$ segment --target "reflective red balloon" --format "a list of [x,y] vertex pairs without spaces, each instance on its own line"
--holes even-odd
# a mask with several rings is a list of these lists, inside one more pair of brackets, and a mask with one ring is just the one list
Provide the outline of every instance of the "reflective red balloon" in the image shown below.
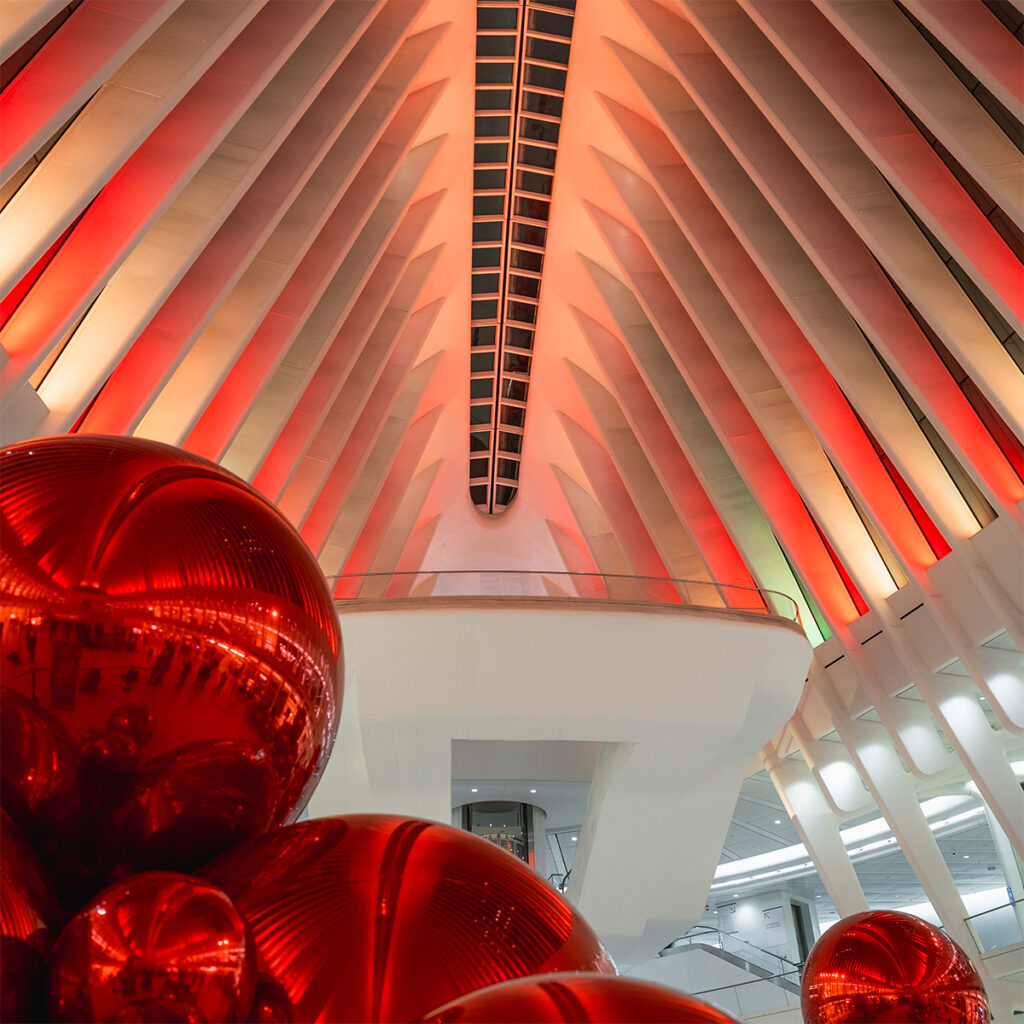
[[[0,801],[36,849],[42,835],[63,833],[80,814],[78,803],[80,753],[77,743],[59,719],[36,702],[5,686],[0,688]],[[5,669],[5,681],[13,674]]]
[[448,1001],[478,988],[534,973],[584,970],[614,974],[613,965],[590,927],[544,880],[521,861],[469,833],[429,821],[382,815],[356,815],[303,822],[252,840],[217,859],[200,873],[230,894],[253,931],[261,971],[279,983],[290,1002],[294,1021],[409,1021]]
[[46,967],[52,945],[60,931],[63,922],[54,892],[35,854],[6,813],[0,810],[0,1021],[32,1021],[44,1019]]
[[[145,802],[158,774],[162,793],[175,792],[179,840],[158,866],[188,870],[249,835],[297,816],[310,795],[334,741],[340,697],[337,663],[341,640],[330,594],[312,554],[279,512],[247,484],[206,460],[158,443],[138,439],[73,435],[22,443],[0,451],[0,652],[4,669],[2,798],[61,885],[65,905],[75,905],[121,871],[141,866],[125,862],[125,851],[143,847],[152,854],[154,827],[138,835],[124,832],[130,813],[120,804]],[[195,744],[221,750],[224,743],[242,744],[246,750],[235,772],[218,769],[195,772]],[[263,759],[256,802],[235,800],[237,777],[255,757]],[[70,848],[79,862],[64,870]],[[181,841],[190,826],[195,844]]]
[[638,1024],[738,1024],[735,1018],[712,1006],[678,991],[644,981],[599,975],[543,975],[508,982],[477,991],[453,1001],[425,1015],[421,1020],[435,1024],[503,1024],[513,1021],[523,1024]]
[[113,820],[116,832],[126,837],[123,848],[122,867],[144,869],[195,859],[204,862],[248,838],[265,832],[273,825],[280,786],[273,764],[263,748],[237,739],[187,744],[150,761],[136,776],[134,787],[121,804]]
[[54,947],[50,975],[49,1006],[55,1021],[84,1022],[126,1021],[203,1022],[243,1020],[251,1004],[255,985],[254,950],[243,920],[227,895],[215,886],[195,878],[168,872],[145,872],[108,888],[69,922]]
[[905,1024],[909,1021],[926,1021],[930,1024],[987,1024],[989,1017],[986,993],[978,973],[964,951],[939,929],[912,915],[891,911],[873,911],[850,916],[829,929],[816,943],[805,964],[802,983],[802,1010],[806,1024]]

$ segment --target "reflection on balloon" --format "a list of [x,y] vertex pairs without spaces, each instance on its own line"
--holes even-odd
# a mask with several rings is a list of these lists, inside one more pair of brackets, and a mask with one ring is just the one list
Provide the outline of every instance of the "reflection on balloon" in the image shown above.
[[131,838],[134,844],[126,847],[125,862],[143,870],[171,862],[194,869],[228,848],[272,827],[279,785],[272,761],[263,749],[241,740],[202,741],[179,747],[149,762],[137,777],[133,791],[118,809],[115,819],[116,832]]
[[[125,851],[143,851],[147,865],[188,870],[239,841],[300,814],[326,761],[335,737],[340,694],[337,663],[341,642],[330,594],[312,554],[276,509],[248,485],[210,462],[164,445],[137,439],[72,435],[17,444],[0,452],[0,656],[4,665],[2,798],[58,883],[64,905],[75,907],[110,879],[137,867]],[[175,837],[165,858],[154,857],[156,833],[168,827],[166,804],[173,796]],[[163,806],[159,824],[134,835],[128,828],[145,820],[132,809]],[[240,744],[245,753],[234,757],[223,744]],[[236,799],[239,789],[252,783],[251,795]],[[211,754],[196,755],[198,743]]]
[[267,974],[259,973],[257,980],[254,999],[247,1020],[247,1024],[296,1024],[295,1009],[283,987]]
[[47,972],[47,960],[27,942],[4,934],[0,938],[0,1020],[7,1022],[42,1022],[48,1020],[45,995]]
[[156,728],[155,716],[150,708],[144,705],[136,703],[130,703],[119,706],[109,717],[106,724],[107,730],[124,734],[132,738],[139,747],[145,747],[152,738]]
[[5,812],[0,812],[0,944],[0,1021],[35,1021],[44,1019],[46,966],[52,945],[63,923],[56,898],[41,865],[27,842]]
[[[80,753],[76,741],[60,721],[34,701],[5,686],[0,689],[0,802],[35,848],[43,837],[63,832],[78,815],[78,780]],[[4,678],[8,679],[12,674],[5,671]]]
[[145,872],[108,888],[69,922],[54,948],[50,976],[49,1004],[54,1020],[71,1022],[136,1021],[235,1021],[243,1019],[252,1001],[255,981],[253,945],[240,915],[223,890],[199,879],[168,872]]
[[425,1015],[421,1020],[435,1024],[503,1024],[513,1021],[523,1024],[637,1024],[738,1024],[734,1018],[713,1006],[677,991],[643,981],[599,975],[578,974],[537,976],[508,982],[477,991],[453,1001]]
[[200,873],[230,895],[252,929],[261,969],[281,985],[298,1021],[409,1021],[465,993],[509,979],[542,972],[615,970],[591,928],[528,866],[479,838],[438,823],[384,815],[355,815],[300,823],[252,840],[217,859]]
[[979,976],[965,952],[939,929],[912,915],[891,911],[873,911],[850,916],[829,929],[816,943],[805,965],[802,984],[802,1010],[806,1024],[873,1024],[887,1022],[927,1021],[931,1024],[988,1024],[987,996]]

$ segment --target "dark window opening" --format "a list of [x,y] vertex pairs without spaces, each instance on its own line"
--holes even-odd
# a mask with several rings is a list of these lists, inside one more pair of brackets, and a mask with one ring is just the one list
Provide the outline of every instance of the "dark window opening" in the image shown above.
[[533,252],[528,250],[512,248],[510,256],[510,264],[511,268],[540,273],[543,266],[543,254],[538,252]]
[[486,300],[477,300],[471,302],[471,317],[473,320],[496,319],[498,314],[498,304],[496,299],[488,299]]
[[509,34],[502,35],[481,35],[477,36],[476,55],[480,57],[515,57],[516,36]]
[[522,109],[527,112],[542,114],[548,116],[561,117],[564,101],[562,97],[528,91],[524,91],[522,98]]
[[501,252],[500,248],[486,247],[488,248],[474,248],[472,251],[472,268],[484,268],[500,266],[500,261]]
[[515,427],[522,428],[525,423],[525,409],[519,407],[508,405],[502,405],[500,420],[502,424]]
[[478,115],[475,119],[475,134],[477,138],[496,137],[507,138],[510,132],[511,120],[510,116],[482,116]]
[[508,281],[508,289],[510,294],[530,297],[536,299],[539,295],[539,291],[540,283],[539,279],[519,276],[514,275],[510,275]]
[[509,110],[511,106],[512,90],[490,89],[476,89],[475,105],[477,110]]
[[473,294],[495,294],[499,291],[500,278],[498,274],[482,273],[472,274],[472,290]]
[[522,446],[522,435],[504,431],[499,432],[499,441],[498,446],[500,451],[508,452],[517,454],[521,452]]
[[514,68],[512,63],[502,62],[491,63],[487,62],[479,62],[476,66],[476,83],[481,84],[510,84],[513,79]]
[[525,71],[526,84],[546,89],[550,89],[564,92],[567,74],[565,70],[527,63]]
[[528,382],[507,377],[502,380],[502,397],[525,403],[527,401],[528,389]]

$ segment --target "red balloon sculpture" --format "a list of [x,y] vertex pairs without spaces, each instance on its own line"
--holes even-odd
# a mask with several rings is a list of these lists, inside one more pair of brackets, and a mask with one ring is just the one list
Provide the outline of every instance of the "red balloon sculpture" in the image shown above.
[[29,845],[5,812],[0,811],[0,1020],[25,1022],[44,1019],[46,968],[51,948],[63,924],[55,895],[41,865]]
[[643,981],[598,975],[579,974],[536,976],[508,982],[477,991],[449,1003],[425,1015],[422,1020],[432,1024],[502,1024],[513,1021],[523,1024],[637,1024],[738,1024],[735,1018],[712,1006],[675,990]]
[[[433,1008],[481,987],[530,974],[561,971],[596,971],[613,975],[615,969],[593,931],[541,877],[509,854],[466,832],[433,822],[385,815],[355,815],[300,823],[251,840],[208,865],[200,874],[229,893],[253,932],[261,971],[279,984],[291,1005],[291,1018],[297,1021],[412,1021]],[[271,1019],[288,1019],[278,999]]]
[[850,916],[829,929],[816,943],[805,964],[802,983],[802,1010],[806,1024],[905,1024],[909,1021],[925,1021],[929,1024],[987,1024],[989,1016],[986,994],[978,973],[963,950],[938,928],[912,915],[891,911],[873,911]]
[[208,461],[159,443],[129,438],[72,435],[17,444],[0,452],[0,651],[4,672],[0,797],[57,881],[65,906],[77,906],[110,880],[146,866],[190,870],[234,844],[299,815],[312,790],[335,738],[340,699],[337,663],[341,641],[330,595],[312,554],[276,509],[247,484]]
[[254,955],[251,938],[240,915],[224,892],[208,883],[189,876],[166,872],[145,872],[108,888],[69,922],[54,948],[50,979],[50,1010],[55,1021],[80,1022],[132,1021],[191,1022],[242,1021],[252,1003],[255,984]]

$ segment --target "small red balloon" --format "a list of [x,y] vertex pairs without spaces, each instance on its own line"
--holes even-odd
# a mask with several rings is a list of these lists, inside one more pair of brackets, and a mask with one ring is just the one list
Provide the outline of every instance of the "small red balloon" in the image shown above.
[[523,1024],[638,1024],[739,1024],[734,1018],[715,1007],[675,990],[643,981],[599,975],[578,974],[574,975],[543,975],[511,981],[474,992],[426,1014],[422,1020],[431,1024],[504,1024],[513,1021]]
[[140,748],[146,746],[152,738],[156,729],[156,719],[151,709],[144,705],[136,703],[128,703],[120,706],[108,717],[106,725],[108,731],[119,732],[131,737]]
[[0,1021],[31,1021],[44,1019],[46,966],[52,946],[63,924],[56,897],[41,865],[29,845],[5,812],[0,811]]
[[[254,833],[298,817],[314,787],[335,739],[340,701],[340,635],[330,592],[311,552],[279,511],[248,484],[212,463],[166,445],[135,438],[71,435],[22,443],[0,450],[0,656],[4,674],[1,799],[39,853],[66,907],[75,908],[119,874],[147,866],[188,871]],[[192,770],[191,745],[239,742],[261,752],[272,770],[261,772],[258,814],[243,800],[233,818],[216,770],[208,790]],[[124,801],[137,803],[157,770],[163,788],[176,792],[177,841],[153,862],[152,830],[131,835]],[[145,851],[148,862],[132,862],[133,850]],[[179,768],[189,775],[178,781],[169,777]],[[191,825],[196,844],[184,841]]]
[[810,953],[804,968],[802,984],[802,1010],[806,1024],[901,1024],[911,1021],[925,1021],[929,1024],[987,1024],[989,1017],[986,992],[978,974],[965,952],[939,929],[913,915],[892,911],[872,911],[845,918],[822,935]]
[[115,831],[125,837],[122,861],[141,870],[161,867],[164,863],[206,862],[228,848],[268,830],[273,824],[280,785],[272,761],[264,749],[240,740],[221,740],[187,744],[150,761],[136,776],[135,786],[121,804],[114,819]]
[[80,1022],[132,1021],[203,1022],[243,1020],[251,1004],[255,985],[254,952],[246,926],[228,896],[214,885],[189,876],[166,872],[145,872],[109,887],[69,922],[54,947],[50,975],[49,1007],[55,1021]]
[[355,815],[304,822],[252,840],[217,859],[200,873],[230,894],[252,930],[262,971],[280,984],[294,1010],[294,1020],[344,1022],[409,1021],[454,998],[498,982],[537,973],[565,971],[615,972],[613,965],[591,928],[544,880],[521,861],[469,833],[433,822],[385,815]]
[[[0,801],[36,850],[47,837],[67,832],[70,823],[81,818],[78,796],[80,757],[78,744],[59,719],[32,699],[4,685],[0,690]],[[4,671],[5,680],[12,674]]]

